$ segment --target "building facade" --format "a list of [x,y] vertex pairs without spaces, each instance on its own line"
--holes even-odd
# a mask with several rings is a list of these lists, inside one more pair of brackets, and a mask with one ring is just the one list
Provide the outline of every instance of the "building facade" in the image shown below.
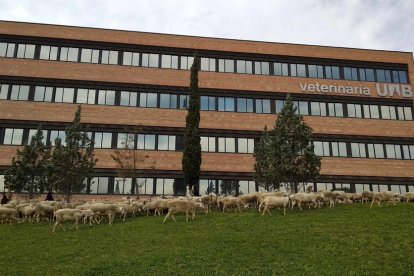
[[[414,190],[414,138],[412,81],[414,77],[413,53],[233,40],[51,25],[0,21],[0,191],[4,189],[4,171],[9,167],[17,149],[29,141],[40,123],[44,131],[45,142],[52,146],[56,137],[64,139],[64,127],[71,122],[77,106],[82,105],[82,121],[88,133],[95,143],[95,152],[98,159],[94,177],[80,193],[102,195],[115,194],[180,195],[186,193],[182,178],[181,163],[190,72],[195,50],[200,60],[199,85],[201,116],[200,126],[202,149],[200,195],[212,191],[219,193],[248,193],[258,189],[253,180],[254,145],[265,127],[272,128],[287,95],[291,94],[298,111],[314,132],[315,153],[323,157],[321,175],[314,185],[316,189],[349,189],[354,192],[390,190],[403,193]],[[110,155],[117,149],[122,149],[126,137],[130,137],[139,154],[148,157],[140,166],[142,174],[136,179],[121,179],[117,173],[116,166]]]

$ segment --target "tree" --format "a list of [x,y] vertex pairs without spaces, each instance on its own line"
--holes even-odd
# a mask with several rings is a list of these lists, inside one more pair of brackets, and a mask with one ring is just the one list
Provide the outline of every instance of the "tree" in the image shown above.
[[[311,142],[312,134],[312,129],[303,121],[303,117],[297,113],[290,96],[288,95],[284,106],[278,115],[275,126],[270,135],[271,142],[268,149],[270,161],[263,161],[256,159],[256,164],[270,162],[271,169],[271,173],[264,175],[270,175],[269,179],[273,182],[273,188],[279,188],[281,182],[286,182],[288,185],[287,189],[297,191],[298,183],[301,182],[315,181],[319,174],[321,165],[320,158],[315,155],[313,146]],[[256,169],[255,174],[260,175],[261,171]],[[259,146],[258,151],[266,151]],[[259,165],[259,169],[263,168]]]
[[182,161],[182,167],[184,180],[185,184],[190,186],[190,190],[192,190],[194,186],[195,195],[198,195],[198,184],[200,175],[201,157],[201,149],[199,129],[200,115],[200,103],[198,91],[198,60],[196,54],[194,57],[194,61],[191,67],[191,77],[189,91],[189,103],[188,112],[186,118],[186,127],[184,137],[184,149]]
[[[135,186],[136,194],[139,195],[139,186],[143,184],[138,182],[136,178],[142,175],[143,169],[155,169],[155,161],[149,163],[149,156],[147,155],[139,154],[139,151],[135,147],[135,139],[137,134],[142,130],[139,126],[126,133],[117,137],[121,139],[120,143],[122,148],[114,151],[114,154],[110,154],[115,163],[117,167],[118,176],[122,179],[124,185],[127,178],[132,178],[134,182]],[[119,183],[116,183],[115,192],[117,186],[119,191]],[[133,193],[134,185],[132,185],[131,189],[131,193]]]
[[43,190],[44,184],[43,178],[44,166],[47,161],[47,149],[43,142],[43,132],[40,125],[35,134],[32,138],[29,144],[25,145],[22,151],[17,149],[16,155],[12,160],[12,167],[5,172],[5,178],[6,186],[14,190],[21,191],[27,191],[29,199],[32,199]]
[[52,161],[50,165],[57,178],[55,180],[54,187],[56,191],[62,193],[66,201],[70,203],[71,194],[74,192],[78,192],[85,188],[86,179],[90,178],[97,161],[94,157],[94,150],[92,141],[88,137],[86,133],[82,131],[81,116],[81,108],[79,105],[72,124],[65,128],[66,140],[64,144],[60,139],[56,139],[55,143],[55,147],[52,154]]
[[271,151],[272,144],[271,146],[272,141],[271,137],[267,129],[267,126],[265,126],[263,134],[254,149],[255,164],[254,165],[254,179],[260,188],[261,186],[268,191],[272,189],[278,189],[278,182],[274,177],[271,160],[272,156]]

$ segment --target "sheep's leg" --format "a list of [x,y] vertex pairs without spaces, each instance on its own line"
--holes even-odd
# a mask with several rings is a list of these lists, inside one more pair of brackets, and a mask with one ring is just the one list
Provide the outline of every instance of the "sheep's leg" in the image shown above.
[[371,204],[370,207],[371,209],[375,201],[375,199],[373,199]]
[[282,206],[285,208],[283,208],[284,212],[284,215],[286,215],[286,205]]
[[55,231],[56,226],[60,223],[57,221],[56,221],[53,228],[52,232],[54,233]]
[[168,212],[163,221],[164,224],[166,220],[170,215],[170,212]]
[[176,222],[174,215],[172,214],[171,216],[174,222]]
[[298,206],[301,211],[303,211],[303,209],[301,207],[301,202],[298,202]]

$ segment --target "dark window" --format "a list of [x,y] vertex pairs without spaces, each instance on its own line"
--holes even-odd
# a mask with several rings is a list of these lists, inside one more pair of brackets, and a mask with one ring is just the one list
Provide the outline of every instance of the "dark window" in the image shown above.
[[323,66],[319,65],[308,65],[308,74],[310,78],[323,78]]
[[358,79],[358,72],[357,68],[344,67],[344,79],[347,80],[352,80],[357,81]]
[[176,109],[177,107],[177,95],[173,94],[160,94],[160,108],[171,108]]
[[215,111],[216,101],[216,97],[206,96],[202,96],[200,97],[201,105],[201,110],[206,110]]
[[219,59],[219,72],[226,72],[233,73],[235,72],[234,67],[234,60],[228,59]]
[[236,64],[237,73],[243,73],[252,74],[253,69],[253,65],[252,61],[238,60],[237,59]]
[[311,115],[323,116],[327,116],[326,107],[326,103],[322,102],[311,102]]
[[189,96],[187,95],[180,95],[179,98],[180,99],[179,104],[179,108],[182,109],[187,109],[188,107]]
[[139,106],[142,107],[157,107],[157,94],[155,93],[140,93],[140,102]]
[[325,66],[325,78],[328,79],[340,79],[339,71],[339,67],[335,66]]
[[284,101],[282,100],[276,100],[275,102],[275,106],[276,114],[280,113],[280,112],[282,109],[284,105]]
[[365,69],[366,76],[366,80],[369,81],[375,81],[375,78],[374,69]]
[[237,112],[249,112],[249,113],[253,112],[253,99],[239,98],[237,98]]
[[267,114],[271,113],[270,106],[270,100],[266,99],[257,99],[255,100],[256,106],[256,113],[260,113]]
[[228,111],[233,112],[235,111],[234,104],[234,98],[226,97],[218,97],[218,111]]

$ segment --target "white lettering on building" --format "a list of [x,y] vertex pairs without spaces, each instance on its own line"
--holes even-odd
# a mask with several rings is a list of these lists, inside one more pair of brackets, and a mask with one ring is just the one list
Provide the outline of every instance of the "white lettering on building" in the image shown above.
[[[333,94],[356,95],[371,96],[371,92],[370,88],[363,85],[353,86],[348,83],[345,85],[337,85],[335,82],[333,85],[329,85],[316,83],[307,84],[299,83],[301,92],[315,92],[325,94]],[[393,97],[412,98],[413,96],[412,89],[410,85],[391,84],[382,84],[376,83],[376,94],[381,97]]]
[[357,86],[351,86],[348,82],[347,85],[338,85],[334,83],[333,85],[328,85],[316,83],[314,84],[305,84],[299,83],[302,92],[317,92],[321,93],[338,94],[359,95],[370,96],[371,92],[369,88],[361,85]]

